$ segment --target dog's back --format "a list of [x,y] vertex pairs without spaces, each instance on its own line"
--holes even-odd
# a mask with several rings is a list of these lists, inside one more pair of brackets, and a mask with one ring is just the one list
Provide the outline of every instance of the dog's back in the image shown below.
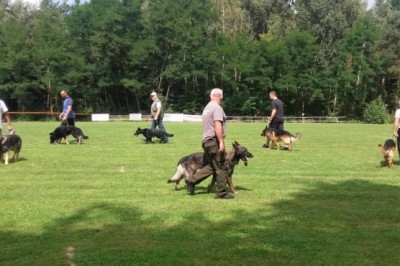
[[383,154],[385,160],[385,164],[387,167],[391,167],[393,164],[393,159],[394,157],[396,144],[395,144],[394,140],[390,139],[387,139],[384,143],[384,145],[378,144],[380,152]]

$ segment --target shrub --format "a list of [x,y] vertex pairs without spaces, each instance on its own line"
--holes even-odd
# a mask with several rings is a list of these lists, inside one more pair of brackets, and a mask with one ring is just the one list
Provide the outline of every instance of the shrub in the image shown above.
[[382,100],[383,99],[379,98],[374,100],[367,104],[365,109],[364,110],[364,118],[366,123],[373,124],[383,124],[388,122],[388,119],[389,115],[387,111],[386,106]]

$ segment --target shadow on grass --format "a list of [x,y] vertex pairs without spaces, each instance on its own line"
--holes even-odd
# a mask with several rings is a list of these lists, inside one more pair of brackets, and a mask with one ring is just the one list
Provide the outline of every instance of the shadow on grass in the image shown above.
[[[116,205],[105,203],[83,208],[71,216],[53,221],[38,236],[8,231],[0,231],[0,265],[154,265],[158,264],[171,265],[316,265],[396,265],[400,263],[400,256],[398,249],[400,238],[400,192],[397,186],[382,185],[364,181],[355,180],[336,184],[321,183],[306,191],[289,195],[287,199],[253,210],[239,210],[223,221],[210,221],[202,210],[188,211],[185,215],[170,214],[177,222],[172,225],[167,223],[155,213],[146,214],[134,207]],[[186,204],[194,204],[188,196]],[[223,205],[217,203],[216,211]]]

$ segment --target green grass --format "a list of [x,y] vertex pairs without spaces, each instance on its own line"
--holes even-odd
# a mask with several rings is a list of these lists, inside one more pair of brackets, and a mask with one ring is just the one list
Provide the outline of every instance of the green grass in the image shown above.
[[13,125],[24,141],[20,161],[0,166],[0,265],[141,265],[399,265],[400,221],[400,185],[398,155],[392,169],[379,166],[382,158],[376,146],[391,135],[391,125],[336,124],[286,124],[287,131],[302,133],[302,137],[291,152],[259,148],[265,142],[260,133],[265,124],[228,123],[227,144],[237,140],[254,154],[247,167],[241,163],[235,168],[234,183],[239,193],[234,200],[214,200],[214,194],[206,194],[207,180],[196,187],[196,196],[189,196],[184,188],[175,192],[174,185],[165,183],[174,173],[177,161],[184,155],[201,150],[200,143],[201,125],[197,123],[166,123],[166,128],[175,135],[168,144],[144,144],[141,138],[132,135],[137,126],[146,127],[148,123],[109,122],[105,123],[78,122],[78,126],[90,137],[83,145],[50,145],[48,135],[58,124],[54,122],[17,122]]

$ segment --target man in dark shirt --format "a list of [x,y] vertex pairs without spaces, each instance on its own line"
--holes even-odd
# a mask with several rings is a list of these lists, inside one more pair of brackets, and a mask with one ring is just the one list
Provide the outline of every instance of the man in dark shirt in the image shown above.
[[270,117],[268,118],[269,126],[270,130],[275,130],[278,135],[280,133],[279,132],[284,130],[284,117],[283,106],[282,102],[278,99],[276,91],[270,91],[269,95],[271,102],[271,107],[272,109]]

